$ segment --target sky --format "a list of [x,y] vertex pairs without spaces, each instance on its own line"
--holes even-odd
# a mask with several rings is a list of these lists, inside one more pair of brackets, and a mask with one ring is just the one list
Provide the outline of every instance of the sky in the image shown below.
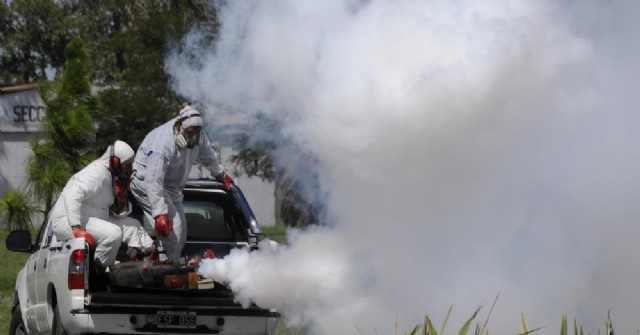
[[[173,53],[165,63],[175,89],[203,107],[209,124],[231,112],[270,119],[278,127],[255,130],[256,139],[283,141],[317,158],[319,185],[311,182],[328,213],[321,227],[290,233],[290,244],[251,253],[242,250],[202,266],[201,273],[229,284],[243,304],[253,303],[282,312],[289,325],[308,329],[310,334],[390,334],[397,323],[399,332],[411,331],[427,314],[439,328],[450,306],[454,307],[445,333],[456,332],[480,305],[479,321],[495,334],[521,333],[521,314],[531,328],[544,327],[538,334],[557,333],[563,313],[592,333],[602,330],[609,310],[617,334],[639,331],[640,283],[640,145],[637,81],[639,71],[640,24],[635,18],[640,2],[615,0],[552,1],[284,0],[262,1],[235,0],[219,5],[220,35],[215,47],[202,49],[197,29],[183,42],[188,53]],[[281,166],[292,166],[300,156],[283,154],[275,161]]]

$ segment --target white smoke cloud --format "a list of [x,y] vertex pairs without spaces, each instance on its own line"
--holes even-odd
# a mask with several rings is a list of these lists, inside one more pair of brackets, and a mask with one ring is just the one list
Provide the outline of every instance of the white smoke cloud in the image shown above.
[[640,231],[640,158],[636,86],[639,33],[634,15],[640,5],[629,1],[399,1],[313,0],[235,1],[220,6],[220,39],[213,49],[198,55],[203,66],[191,67],[184,56],[174,55],[166,63],[178,91],[205,106],[213,123],[221,110],[235,110],[251,115],[263,114],[280,122],[280,135],[319,158],[318,170],[332,228],[303,232],[281,250],[246,254],[239,251],[212,265],[211,276],[228,281],[241,300],[280,310],[293,325],[308,327],[312,334],[391,333],[397,319],[400,331],[412,329],[427,314],[438,323],[450,305],[455,305],[448,329],[455,332],[480,304],[490,304],[497,293],[501,295],[487,325],[493,334],[521,332],[520,313],[524,313],[530,326],[557,329],[563,312],[592,331],[602,328],[609,308],[617,333],[631,333],[640,328],[635,314],[640,308],[637,235]]

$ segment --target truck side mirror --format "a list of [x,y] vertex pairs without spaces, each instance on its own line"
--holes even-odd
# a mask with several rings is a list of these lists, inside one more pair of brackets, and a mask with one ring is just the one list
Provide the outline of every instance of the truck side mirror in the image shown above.
[[17,230],[9,233],[6,239],[6,248],[11,251],[19,252],[32,253],[31,235],[28,230]]

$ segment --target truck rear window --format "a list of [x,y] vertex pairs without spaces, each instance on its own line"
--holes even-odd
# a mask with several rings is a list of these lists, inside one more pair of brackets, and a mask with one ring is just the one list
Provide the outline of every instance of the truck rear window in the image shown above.
[[[233,203],[232,197],[225,193],[221,192],[185,192],[183,203],[184,210],[187,223],[187,241],[204,241],[208,242],[223,241],[246,241],[247,237],[247,233],[245,230],[246,223],[242,223],[243,217],[239,210],[238,206]],[[143,217],[145,229],[152,236],[156,236],[153,224]]]
[[234,238],[234,231],[232,227],[233,221],[228,213],[225,214],[225,208],[220,204],[213,201],[185,201],[184,204],[185,217],[187,222],[187,240],[230,240]]

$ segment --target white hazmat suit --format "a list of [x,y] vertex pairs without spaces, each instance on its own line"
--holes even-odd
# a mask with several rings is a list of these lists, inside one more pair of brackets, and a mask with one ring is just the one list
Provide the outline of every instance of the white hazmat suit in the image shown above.
[[192,148],[187,147],[183,137],[179,134],[185,129],[191,127],[202,127],[203,121],[198,111],[189,106],[182,109],[179,116],[154,129],[147,135],[138,149],[133,167],[135,172],[131,185],[132,193],[143,209],[148,220],[153,224],[155,218],[166,213],[173,224],[173,229],[167,237],[158,236],[162,247],[166,250],[167,259],[179,265],[181,251],[186,241],[187,230],[183,204],[183,196],[182,192],[194,163],[198,161],[210,170],[212,176],[218,176],[224,172],[206,134],[202,132],[197,144]]
[[96,242],[95,259],[104,267],[112,265],[116,259],[117,253],[122,241],[126,242],[128,246],[137,248],[144,252],[150,251],[153,246],[153,241],[137,220],[129,217],[117,217],[110,214],[109,208],[114,202],[115,195],[113,174],[109,171],[109,161],[112,155],[119,158],[122,163],[132,157],[134,153],[128,144],[121,141],[116,141],[113,147],[109,147],[103,156],[91,163],[74,175],[67,183],[53,207],[50,213],[49,217],[52,222],[54,233],[57,239],[62,241],[74,238],[72,226],[81,226],[94,237]]

